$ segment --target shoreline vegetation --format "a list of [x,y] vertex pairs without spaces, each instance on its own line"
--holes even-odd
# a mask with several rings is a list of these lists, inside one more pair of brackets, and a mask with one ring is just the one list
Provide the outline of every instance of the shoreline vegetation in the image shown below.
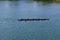
[[34,0],[37,1],[53,1],[51,0]]
[[60,3],[60,0],[0,0],[1,1],[31,1],[42,2],[53,2]]
[[43,2],[49,2],[49,3],[53,2],[60,3],[60,0],[33,0],[31,1]]
[[1,1],[32,1],[43,2],[53,2],[60,3],[60,0],[0,0]]

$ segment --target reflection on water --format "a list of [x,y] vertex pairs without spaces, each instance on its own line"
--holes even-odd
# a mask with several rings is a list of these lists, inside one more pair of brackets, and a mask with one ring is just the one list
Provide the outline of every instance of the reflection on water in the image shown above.
[[[11,1],[13,2],[5,1],[1,1],[0,4],[0,40],[60,40],[60,4],[58,3],[51,3],[47,4],[47,3],[38,2],[34,1],[35,2],[31,1],[33,2],[21,1]],[[16,20],[20,18],[48,18],[51,20],[47,21],[33,21],[31,22],[32,21],[24,22],[20,22],[22,21],[18,22],[20,21]]]

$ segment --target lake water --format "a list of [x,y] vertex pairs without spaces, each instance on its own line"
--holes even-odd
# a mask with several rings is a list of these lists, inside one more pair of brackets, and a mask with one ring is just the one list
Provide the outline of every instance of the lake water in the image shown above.
[[[34,1],[34,2],[20,1],[11,1],[13,2],[5,1],[0,1],[0,40],[60,40],[60,3],[47,3],[49,4],[45,3],[39,2]],[[18,21],[19,18],[48,18],[51,20],[43,21]]]

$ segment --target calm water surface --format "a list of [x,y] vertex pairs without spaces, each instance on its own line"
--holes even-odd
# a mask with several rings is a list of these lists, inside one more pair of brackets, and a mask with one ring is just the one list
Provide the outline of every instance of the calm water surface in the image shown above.
[[[11,2],[7,1],[1,1],[0,4],[0,40],[60,40],[60,3],[48,3],[50,4],[39,2],[33,2],[19,1],[15,1]],[[48,18],[51,20],[45,21],[25,21],[27,22],[23,21],[23,22],[16,20],[20,18]]]

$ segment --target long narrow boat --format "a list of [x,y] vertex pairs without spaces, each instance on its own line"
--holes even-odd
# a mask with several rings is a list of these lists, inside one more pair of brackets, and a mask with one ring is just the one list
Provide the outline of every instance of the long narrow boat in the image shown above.
[[41,21],[45,20],[49,20],[50,19],[42,18],[34,18],[30,19],[18,19],[18,21],[38,21],[43,20]]

